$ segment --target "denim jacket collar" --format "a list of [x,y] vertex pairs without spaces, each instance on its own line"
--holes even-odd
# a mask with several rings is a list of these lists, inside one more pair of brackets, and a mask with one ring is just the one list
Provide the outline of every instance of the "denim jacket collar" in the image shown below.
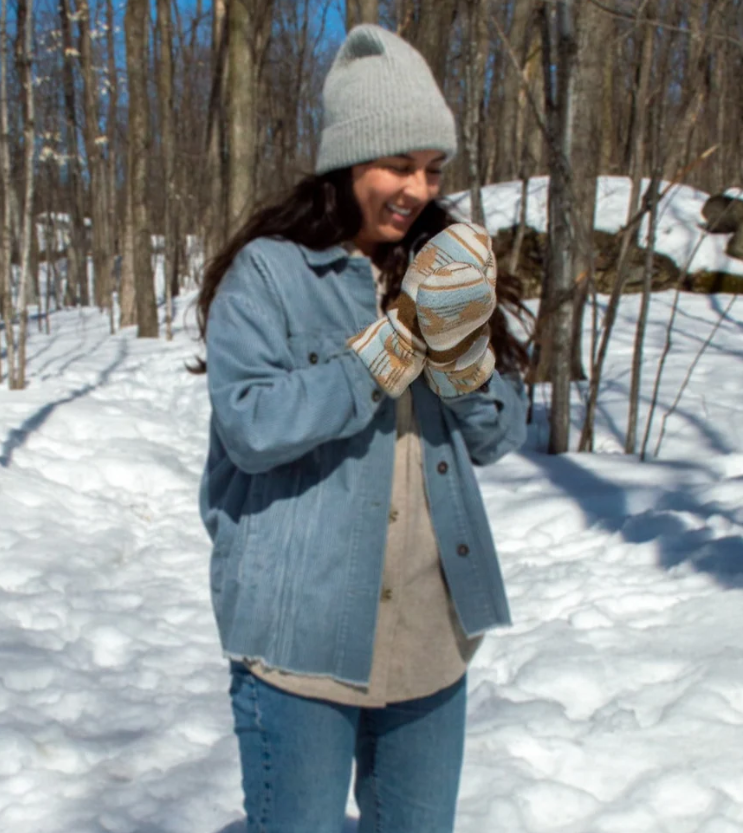
[[348,250],[341,245],[337,245],[323,250],[315,250],[300,244],[298,246],[308,265],[313,268],[323,268],[350,257]]

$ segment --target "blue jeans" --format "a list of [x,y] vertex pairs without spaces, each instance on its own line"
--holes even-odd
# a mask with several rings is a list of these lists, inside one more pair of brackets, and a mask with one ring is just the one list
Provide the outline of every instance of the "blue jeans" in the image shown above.
[[248,833],[342,833],[352,766],[356,760],[355,797],[360,810],[358,833],[452,833],[464,746],[466,691],[466,678],[433,695],[376,709],[354,707],[288,694],[254,677],[242,664],[232,663],[231,697],[240,754]]

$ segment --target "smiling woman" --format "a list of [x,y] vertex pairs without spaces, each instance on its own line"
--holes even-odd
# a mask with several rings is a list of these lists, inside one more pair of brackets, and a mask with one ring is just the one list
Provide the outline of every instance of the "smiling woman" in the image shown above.
[[367,163],[353,166],[353,192],[362,214],[362,226],[353,241],[364,254],[372,257],[379,242],[397,242],[403,238],[426,205],[439,196],[442,170],[446,156],[437,150],[422,150],[378,159]]
[[508,330],[505,309],[520,312],[518,286],[508,275],[497,279],[491,241],[485,229],[453,222],[438,201],[442,169],[457,150],[453,117],[423,58],[403,40],[374,25],[353,28],[328,73],[323,93],[324,123],[316,169],[281,200],[256,213],[207,269],[199,300],[200,325],[206,342],[212,415],[208,458],[201,489],[201,514],[213,541],[210,588],[222,645],[231,662],[231,696],[242,767],[248,831],[341,833],[353,761],[360,833],[452,833],[463,751],[467,669],[485,630],[509,622],[508,602],[472,464],[491,463],[521,444],[525,435],[525,408],[520,377],[525,351]]

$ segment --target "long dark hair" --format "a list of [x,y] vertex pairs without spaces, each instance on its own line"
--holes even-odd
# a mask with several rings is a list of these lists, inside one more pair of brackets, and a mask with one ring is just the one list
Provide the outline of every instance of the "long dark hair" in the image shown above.
[[[357,235],[362,225],[362,215],[353,192],[351,169],[347,168],[320,175],[308,175],[282,198],[256,211],[207,265],[197,303],[197,320],[201,339],[205,339],[209,309],[224,275],[240,250],[251,241],[260,237],[278,237],[320,251],[351,240]],[[401,284],[410,261],[411,251],[416,251],[432,237],[456,221],[438,201],[432,201],[423,209],[401,242],[378,245],[373,261],[381,271],[386,289],[381,303],[384,310],[399,295]],[[523,323],[531,316],[522,303],[522,285],[518,277],[499,270],[497,281],[497,307],[490,320],[491,340],[497,358],[496,367],[501,372],[525,372],[529,361],[525,345],[509,331],[507,317],[509,313]],[[206,361],[197,358],[196,365],[189,368],[193,373],[206,372]]]

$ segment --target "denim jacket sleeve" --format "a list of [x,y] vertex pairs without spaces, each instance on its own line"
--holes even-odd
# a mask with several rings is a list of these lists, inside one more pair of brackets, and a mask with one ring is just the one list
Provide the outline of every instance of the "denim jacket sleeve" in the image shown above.
[[527,403],[523,383],[517,375],[501,375],[496,371],[486,385],[478,391],[455,398],[445,398],[441,400],[455,418],[465,442],[472,462],[477,465],[486,465],[494,462],[522,445],[526,438],[526,421]]
[[353,351],[341,347],[326,362],[306,367],[295,367],[289,345],[285,314],[278,296],[271,287],[271,267],[248,246],[240,252],[225,275],[210,307],[206,338],[209,392],[215,429],[230,458],[237,467],[249,474],[263,472],[298,459],[322,443],[351,436],[364,429],[371,421],[382,397],[372,377]]

